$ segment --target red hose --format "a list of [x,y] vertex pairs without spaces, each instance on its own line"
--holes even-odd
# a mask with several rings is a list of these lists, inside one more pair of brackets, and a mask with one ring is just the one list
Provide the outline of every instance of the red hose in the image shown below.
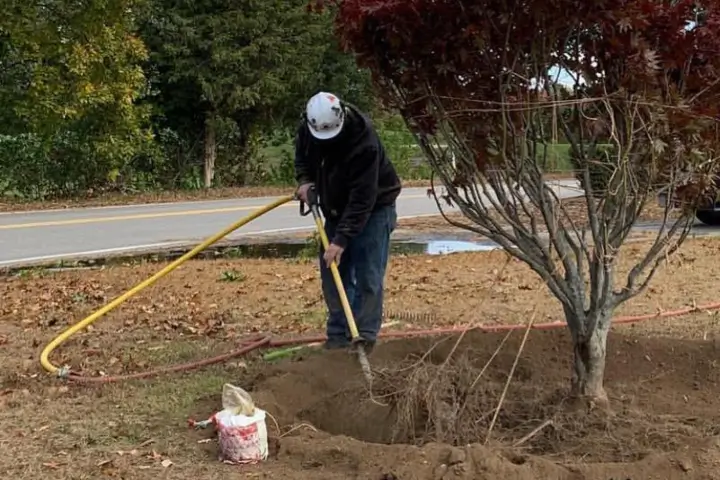
[[82,383],[108,383],[126,380],[149,378],[155,376],[166,373],[173,373],[192,370],[206,366],[223,362],[236,357],[241,356],[269,344],[271,340],[270,336],[265,336],[247,343],[239,349],[225,354],[203,360],[153,370],[139,373],[115,376],[110,376],[88,377],[70,373],[67,378],[72,381]]
[[[262,348],[273,348],[322,342],[326,339],[324,335],[274,340],[269,336],[255,337],[242,343],[240,348],[225,354],[202,360],[140,373],[116,376],[88,377],[71,373],[66,377],[71,381],[81,383],[108,383],[134,379],[140,379],[152,377],[167,373],[173,373],[192,370],[226,361],[246,354],[252,351]],[[473,327],[462,326],[424,330],[398,331],[381,333],[380,338],[405,338],[459,333],[468,330],[478,330],[488,332],[492,332],[525,329],[527,325],[496,325],[492,326],[480,325]],[[617,317],[612,320],[613,325],[635,323],[647,320],[680,316],[700,311],[720,310],[720,302],[705,305],[650,314]],[[567,323],[559,321],[532,325],[534,330],[544,330],[564,327]]]

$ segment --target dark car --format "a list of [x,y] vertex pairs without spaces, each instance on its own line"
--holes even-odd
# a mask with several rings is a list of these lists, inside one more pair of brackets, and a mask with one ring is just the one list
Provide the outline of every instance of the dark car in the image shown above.
[[[701,203],[694,209],[695,217],[703,224],[711,226],[720,226],[720,199],[717,195],[708,199]],[[690,194],[689,190],[692,189],[692,185],[686,185],[676,188],[671,200],[673,208],[678,208],[682,206],[682,199],[686,194]],[[668,202],[668,193],[662,193],[658,195],[658,201],[661,207],[665,207]],[[715,183],[715,187],[720,186],[720,177]],[[692,192],[694,197],[694,192]]]

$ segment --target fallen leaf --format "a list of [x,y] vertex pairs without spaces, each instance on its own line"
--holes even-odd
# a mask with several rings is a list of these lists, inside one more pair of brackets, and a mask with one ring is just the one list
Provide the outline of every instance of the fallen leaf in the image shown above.
[[120,456],[129,455],[133,456],[137,456],[139,453],[140,452],[136,449],[134,449],[130,451],[117,451],[116,453]]

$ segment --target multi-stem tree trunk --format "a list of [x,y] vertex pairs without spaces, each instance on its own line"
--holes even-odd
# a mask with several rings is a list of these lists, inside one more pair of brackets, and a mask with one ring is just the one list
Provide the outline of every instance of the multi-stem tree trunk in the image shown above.
[[610,312],[601,313],[595,328],[585,336],[573,331],[573,353],[574,351],[572,374],[571,394],[575,399],[584,401],[594,406],[605,408],[609,406],[608,398],[604,386],[604,377],[606,361],[607,339],[610,328]]
[[234,184],[240,186],[245,186],[252,175],[251,168],[251,159],[253,155],[253,146],[251,140],[250,130],[246,123],[237,122],[237,130],[238,128],[236,140],[237,147],[236,164],[234,167]]
[[208,114],[205,121],[204,144],[204,161],[203,165],[204,181],[204,187],[207,189],[212,187],[212,185],[215,173],[215,166],[217,155],[216,128],[213,115],[212,114]]

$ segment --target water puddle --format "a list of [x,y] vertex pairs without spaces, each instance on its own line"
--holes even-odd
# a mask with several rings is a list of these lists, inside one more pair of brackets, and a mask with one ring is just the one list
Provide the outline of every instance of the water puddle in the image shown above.
[[[317,245],[311,242],[303,243],[280,242],[276,243],[262,243],[212,247],[198,254],[195,258],[202,260],[252,258],[309,260],[317,257]],[[392,241],[391,246],[391,255],[418,255],[422,254],[441,255],[454,253],[490,251],[500,248],[497,244],[489,241],[472,242],[447,239],[424,239],[420,241]],[[141,263],[163,262],[175,260],[185,254],[190,249],[176,249],[155,253],[142,253],[91,259],[58,262],[45,266],[44,270],[73,270],[115,265],[125,265]],[[24,270],[20,268],[12,270]]]
[[[391,255],[404,255],[421,254],[438,255],[454,253],[489,251],[500,248],[496,243],[488,241],[478,242],[447,240],[430,240],[421,242],[415,241],[392,241],[391,246]],[[270,243],[266,244],[240,245],[232,247],[230,251],[219,255],[241,258],[292,258],[311,257],[316,255],[316,247],[312,245],[296,243]]]
[[438,240],[425,243],[426,249],[424,253],[433,255],[440,254],[444,254],[464,252],[468,252],[491,251],[500,248],[496,243],[488,241],[484,242],[452,241],[454,240]]
[[[467,252],[490,251],[499,248],[497,244],[490,242],[477,242],[446,240],[431,240],[422,242],[412,241],[395,241],[391,243],[391,255],[401,255],[420,254],[439,255],[453,253]],[[227,251],[218,255],[240,258],[291,258],[310,257],[316,255],[316,248],[313,244],[290,243],[269,243],[265,244],[241,245],[232,247]]]

